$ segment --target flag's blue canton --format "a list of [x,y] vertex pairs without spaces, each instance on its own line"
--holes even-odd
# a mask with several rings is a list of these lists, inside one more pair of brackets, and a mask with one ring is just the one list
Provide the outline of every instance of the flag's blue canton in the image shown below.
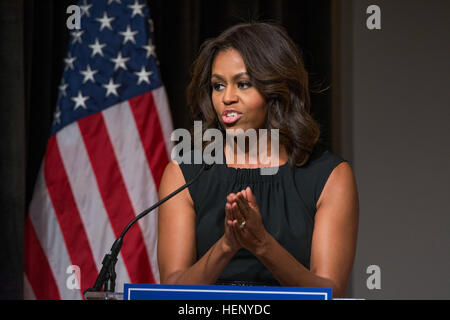
[[81,29],[71,31],[68,53],[64,60],[65,68],[59,88],[59,92],[52,130],[52,135],[65,126],[84,117],[103,110],[113,105],[162,86],[160,78],[153,44],[152,23],[148,9],[144,0],[96,0],[90,1],[84,0],[79,3],[81,10]]

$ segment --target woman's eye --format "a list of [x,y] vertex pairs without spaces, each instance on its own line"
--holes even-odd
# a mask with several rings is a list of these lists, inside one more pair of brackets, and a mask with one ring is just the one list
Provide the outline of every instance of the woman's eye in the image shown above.
[[247,89],[251,87],[251,83],[247,81],[242,81],[238,83],[238,87],[242,89]]
[[212,86],[215,91],[219,91],[223,89],[223,85],[220,83],[213,83]]

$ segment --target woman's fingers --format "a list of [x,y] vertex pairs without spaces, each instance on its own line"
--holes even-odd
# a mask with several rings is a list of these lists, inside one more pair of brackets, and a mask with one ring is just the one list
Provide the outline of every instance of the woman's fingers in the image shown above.
[[237,203],[233,203],[233,211],[236,218],[236,220],[234,220],[233,229],[242,241],[243,232],[246,231],[246,225],[248,222],[239,207]]
[[226,218],[226,222],[228,226],[232,226],[233,221],[234,219],[234,215],[231,209],[231,204],[227,203],[226,202],[225,208]]
[[253,193],[250,187],[245,188],[246,198],[250,207],[254,209],[258,207],[256,200],[256,198]]
[[235,194],[231,192],[227,197],[226,211],[228,209],[228,218],[229,222],[227,222],[229,226],[240,226],[245,221],[250,218],[252,208],[248,202],[249,198],[254,200],[254,196],[249,189],[249,187],[243,190]]
[[236,195],[235,193],[230,193],[227,197],[227,202],[231,204],[231,203],[235,201]]
[[237,204],[239,211],[243,217],[245,219],[249,218],[249,210],[250,208],[247,201],[243,196],[243,195],[238,193],[238,196],[236,197],[236,201],[235,203]]

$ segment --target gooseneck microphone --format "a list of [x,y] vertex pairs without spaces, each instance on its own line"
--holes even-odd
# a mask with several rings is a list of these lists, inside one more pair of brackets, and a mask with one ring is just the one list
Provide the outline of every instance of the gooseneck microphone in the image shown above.
[[208,164],[204,163],[201,168],[194,177],[188,182],[170,194],[139,214],[125,227],[120,235],[113,244],[108,254],[106,254],[102,262],[102,268],[97,278],[93,287],[85,290],[84,294],[87,292],[99,292],[103,288],[105,292],[114,292],[116,276],[115,267],[118,255],[122,246],[124,237],[130,228],[139,220],[145,216],[150,212],[195,182],[199,178],[203,171],[209,170],[214,164]]

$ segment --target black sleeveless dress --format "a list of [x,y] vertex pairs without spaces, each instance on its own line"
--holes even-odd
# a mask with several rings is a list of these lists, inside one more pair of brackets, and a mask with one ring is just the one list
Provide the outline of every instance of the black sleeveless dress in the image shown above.
[[[261,175],[259,168],[250,169],[229,167],[225,164],[216,164],[210,169],[202,173],[199,179],[188,188],[194,203],[194,207],[196,214],[196,240],[197,256],[199,260],[224,233],[224,226],[226,197],[230,193],[236,193],[249,186],[256,198],[266,230],[293,256],[303,265],[309,269],[311,244],[317,201],[330,174],[337,165],[345,160],[318,144],[314,149],[307,163],[301,167],[290,168],[288,163],[280,166],[277,173],[273,175]],[[268,285],[279,285],[270,271],[251,253],[245,249],[240,249],[232,259],[219,278],[217,284]],[[201,168],[201,164],[179,164],[186,182],[191,180]]]

